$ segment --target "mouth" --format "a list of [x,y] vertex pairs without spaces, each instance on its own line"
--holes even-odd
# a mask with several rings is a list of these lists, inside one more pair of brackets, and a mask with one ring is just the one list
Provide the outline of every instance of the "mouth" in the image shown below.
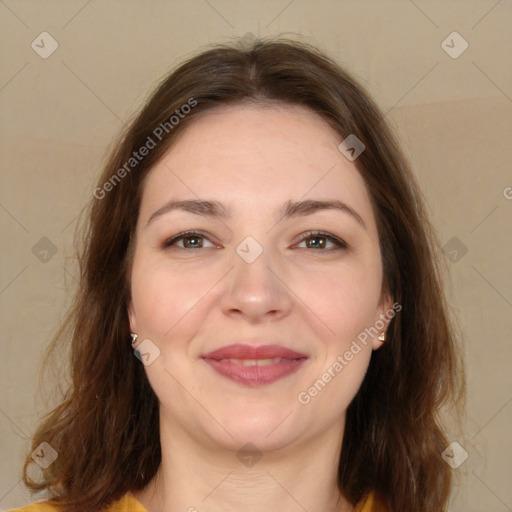
[[203,360],[213,368],[216,372],[224,377],[247,386],[254,387],[270,384],[286,377],[296,372],[308,359],[307,355],[276,345],[253,346],[241,344],[236,344],[219,349],[202,356]]

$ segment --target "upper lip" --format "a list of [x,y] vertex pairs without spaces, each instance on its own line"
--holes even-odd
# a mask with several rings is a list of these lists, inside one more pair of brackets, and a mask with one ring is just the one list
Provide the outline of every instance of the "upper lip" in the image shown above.
[[252,345],[238,343],[222,347],[203,355],[201,358],[218,360],[225,359],[239,359],[252,360],[278,358],[287,359],[298,359],[307,358],[308,356],[302,353],[277,345],[270,345],[250,346]]

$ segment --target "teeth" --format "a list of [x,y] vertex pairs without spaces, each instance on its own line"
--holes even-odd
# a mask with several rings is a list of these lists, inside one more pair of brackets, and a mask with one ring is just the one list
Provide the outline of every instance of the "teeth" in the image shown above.
[[278,358],[272,358],[252,360],[246,359],[232,359],[234,358],[227,359],[222,360],[227,361],[245,366],[265,366],[278,363],[282,361],[282,358],[276,357]]

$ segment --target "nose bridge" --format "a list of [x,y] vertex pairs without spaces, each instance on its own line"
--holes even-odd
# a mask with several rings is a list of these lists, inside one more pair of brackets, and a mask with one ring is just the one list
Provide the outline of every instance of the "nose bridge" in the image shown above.
[[235,312],[255,319],[270,314],[274,316],[287,314],[291,306],[290,294],[279,278],[275,269],[281,267],[277,252],[270,245],[265,246],[251,236],[247,236],[235,249],[232,260],[233,270],[228,278],[229,283],[223,298],[223,309],[227,315]]

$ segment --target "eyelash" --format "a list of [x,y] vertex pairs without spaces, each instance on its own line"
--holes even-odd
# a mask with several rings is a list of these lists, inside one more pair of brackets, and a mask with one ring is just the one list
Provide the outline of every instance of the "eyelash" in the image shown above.
[[[315,250],[321,252],[328,252],[348,248],[347,244],[342,240],[328,233],[319,231],[309,231],[304,233],[298,243],[301,243],[306,240],[313,238],[324,238],[338,246],[336,248],[326,249],[305,248],[308,249]],[[205,235],[197,231],[190,231],[182,232],[164,241],[161,248],[169,248],[174,246],[175,249],[183,251],[187,251],[190,249],[175,246],[176,242],[189,237],[200,237],[210,240]],[[202,249],[200,246],[195,249]]]

